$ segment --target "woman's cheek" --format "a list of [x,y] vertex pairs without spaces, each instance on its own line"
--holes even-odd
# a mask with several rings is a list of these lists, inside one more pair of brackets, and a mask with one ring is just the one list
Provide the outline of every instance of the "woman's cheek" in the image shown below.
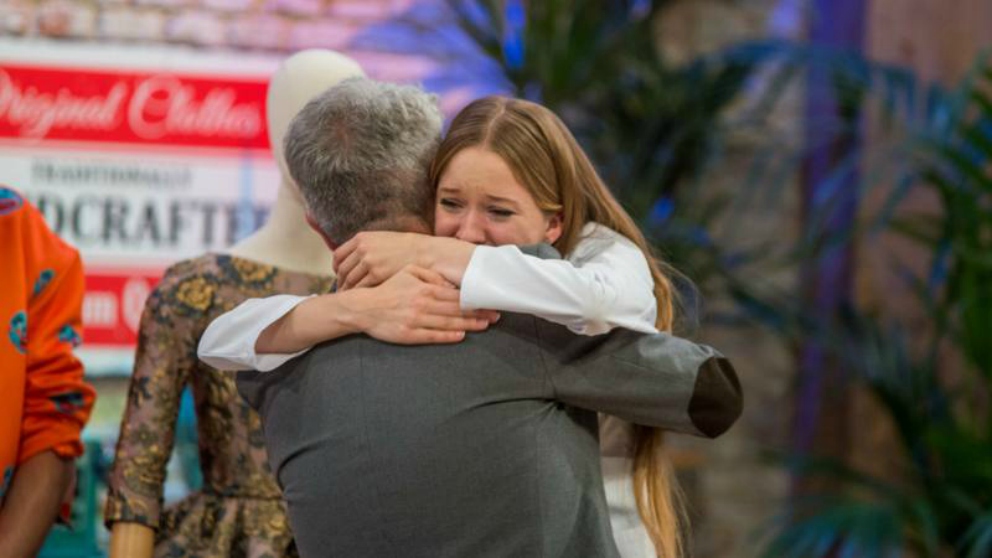
[[438,208],[435,213],[434,228],[434,232],[435,236],[443,236],[447,237],[454,236],[454,234],[457,229],[457,224],[453,218],[442,208]]
[[516,223],[512,222],[500,223],[491,223],[488,228],[488,236],[491,243],[495,245],[516,244],[524,245],[530,243],[526,231],[521,228],[518,222]]

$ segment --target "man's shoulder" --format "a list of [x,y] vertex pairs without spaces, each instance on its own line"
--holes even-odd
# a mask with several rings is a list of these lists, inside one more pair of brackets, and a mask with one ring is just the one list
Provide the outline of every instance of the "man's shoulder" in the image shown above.
[[240,395],[249,406],[259,413],[265,405],[267,400],[271,399],[272,390],[279,388],[290,388],[298,382],[305,367],[301,366],[306,360],[306,355],[292,360],[270,371],[264,372],[253,370],[238,371],[235,375],[235,384]]

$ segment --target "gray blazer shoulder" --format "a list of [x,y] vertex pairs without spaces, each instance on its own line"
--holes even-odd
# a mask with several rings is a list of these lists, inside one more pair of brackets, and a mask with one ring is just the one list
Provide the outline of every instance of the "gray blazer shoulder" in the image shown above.
[[[557,397],[570,404],[609,413],[630,422],[711,438],[717,437],[729,429],[741,415],[743,407],[742,389],[736,372],[730,361],[713,348],[667,334],[649,335],[618,329],[606,335],[593,337],[574,335],[565,328],[537,319],[544,347],[550,353],[551,377]],[[547,243],[520,247],[524,253],[545,259],[560,259],[560,253]]]
[[602,336],[576,336],[563,327],[539,320],[539,335],[547,355],[546,362],[556,398],[568,404],[608,413],[629,422],[710,438],[717,437],[729,429],[741,414],[743,405],[741,385],[732,363],[714,348],[664,333],[650,335],[619,329]]

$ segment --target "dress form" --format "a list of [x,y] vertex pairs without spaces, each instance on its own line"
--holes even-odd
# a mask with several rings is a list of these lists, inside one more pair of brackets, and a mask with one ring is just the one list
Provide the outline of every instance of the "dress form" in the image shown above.
[[322,275],[332,275],[333,256],[318,234],[307,225],[302,197],[289,175],[283,152],[283,139],[293,117],[310,100],[323,91],[345,79],[364,75],[359,65],[341,54],[324,50],[307,50],[296,54],[285,61],[270,81],[267,96],[267,118],[271,148],[279,168],[281,180],[275,205],[269,218],[263,227],[231,248],[229,254],[275,266],[286,270]]
[[[268,220],[262,228],[230,249],[232,255],[292,271],[321,275],[331,275],[333,256],[319,235],[310,228],[306,221],[302,198],[289,175],[283,154],[283,138],[293,117],[311,99],[328,88],[345,79],[364,75],[359,65],[349,58],[331,51],[314,49],[299,52],[285,60],[271,79],[267,94],[267,122],[271,147],[280,171],[280,183],[275,205]],[[121,521],[113,524],[109,552],[110,558],[151,558],[154,552],[155,530],[140,523]]]

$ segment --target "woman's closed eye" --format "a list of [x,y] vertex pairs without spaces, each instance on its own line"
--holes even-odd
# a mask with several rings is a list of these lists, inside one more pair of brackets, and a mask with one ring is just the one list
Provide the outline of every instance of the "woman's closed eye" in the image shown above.
[[492,216],[498,219],[505,219],[515,215],[514,211],[505,208],[497,207],[489,207],[488,211]]
[[462,208],[462,203],[457,200],[449,198],[443,198],[439,200],[439,205],[446,209],[451,210],[456,210]]

